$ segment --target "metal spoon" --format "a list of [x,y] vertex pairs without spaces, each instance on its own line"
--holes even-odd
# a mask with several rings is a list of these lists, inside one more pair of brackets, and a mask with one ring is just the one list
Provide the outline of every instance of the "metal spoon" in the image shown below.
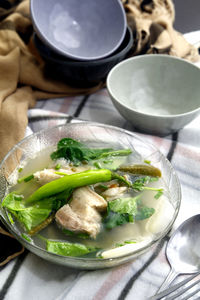
[[193,216],[182,223],[173,234],[168,242],[166,250],[166,256],[169,262],[171,269],[168,275],[157,292],[157,293],[167,288],[178,275],[183,274],[190,274],[195,273],[200,271],[200,214]]

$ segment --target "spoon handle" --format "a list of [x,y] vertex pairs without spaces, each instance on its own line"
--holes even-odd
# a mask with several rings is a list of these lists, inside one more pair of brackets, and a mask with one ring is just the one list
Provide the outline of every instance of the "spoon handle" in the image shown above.
[[171,269],[164,281],[160,287],[157,292],[158,293],[167,288],[179,274],[180,273],[177,273],[172,267]]

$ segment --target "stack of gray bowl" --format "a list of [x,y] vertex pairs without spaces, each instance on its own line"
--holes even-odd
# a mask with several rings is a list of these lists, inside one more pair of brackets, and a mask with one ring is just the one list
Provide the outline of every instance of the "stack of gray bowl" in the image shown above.
[[31,15],[33,24],[35,31],[34,39],[35,45],[43,59],[47,62],[46,65],[47,73],[74,86],[86,87],[95,85],[105,80],[108,73],[114,66],[128,56],[133,44],[133,39],[131,30],[127,26],[125,12],[120,0],[86,0],[82,1],[78,0],[47,0],[31,0]]

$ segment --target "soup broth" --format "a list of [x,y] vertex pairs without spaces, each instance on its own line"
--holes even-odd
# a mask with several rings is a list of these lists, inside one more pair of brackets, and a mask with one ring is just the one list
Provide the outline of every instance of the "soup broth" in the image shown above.
[[[107,201],[108,205],[117,199],[122,202],[126,199],[132,199],[138,197],[138,206],[145,207],[145,211],[152,208],[155,212],[149,217],[138,215],[129,222],[128,221],[111,228],[106,228],[105,221],[109,210],[98,213],[101,217],[100,231],[95,238],[87,235],[74,233],[58,224],[55,219],[47,226],[38,233],[32,236],[27,231],[16,216],[12,214],[12,210],[8,210],[8,214],[11,214],[17,231],[21,232],[22,236],[42,249],[46,249],[46,242],[47,240],[80,244],[89,248],[93,247],[97,250],[86,254],[92,257],[112,257],[116,256],[115,249],[119,255],[125,254],[129,251],[133,251],[139,247],[143,247],[156,237],[156,236],[167,227],[174,213],[174,208],[170,201],[170,193],[162,177],[152,176],[148,176],[149,178],[145,183],[140,190],[128,187],[122,194],[116,195],[111,199],[104,197],[106,190],[125,186],[125,184],[114,179],[89,185],[92,190],[100,195]],[[77,170],[76,174],[89,170],[96,170],[107,169],[116,172],[127,180],[132,183],[147,177],[147,175],[125,173],[119,170],[121,165],[127,166],[136,164],[148,167],[151,162],[144,162],[144,160],[140,155],[133,153],[124,156],[118,155],[111,155],[81,162],[78,167],[65,158],[60,158],[52,160],[51,153],[55,150],[53,146],[47,149],[38,153],[33,158],[26,161],[17,168],[9,178],[10,185],[7,194],[14,193],[19,195],[23,195],[23,200],[28,199],[34,192],[40,188],[41,184],[34,178],[27,181],[22,180],[20,183],[18,179],[26,178],[39,171],[46,169],[51,169],[58,173],[69,168]],[[96,148],[105,147],[105,144],[97,145],[88,143],[86,147]],[[119,215],[119,211],[113,211],[113,219],[116,215]],[[106,145],[115,150],[115,145]],[[122,212],[123,217],[127,217],[127,213]],[[111,216],[109,222],[113,221]],[[73,199],[68,205],[72,203]]]

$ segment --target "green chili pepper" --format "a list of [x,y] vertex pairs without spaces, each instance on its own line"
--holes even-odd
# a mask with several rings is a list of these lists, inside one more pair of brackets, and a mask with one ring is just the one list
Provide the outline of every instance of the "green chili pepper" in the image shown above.
[[79,187],[94,184],[99,182],[103,182],[110,181],[112,178],[112,173],[110,170],[104,169],[100,169],[98,170],[89,170],[82,172],[74,174],[68,175],[50,182],[44,185],[38,189],[31,195],[27,198],[26,202],[33,202],[38,201],[44,198],[54,195],[63,191],[69,188],[73,189]]

